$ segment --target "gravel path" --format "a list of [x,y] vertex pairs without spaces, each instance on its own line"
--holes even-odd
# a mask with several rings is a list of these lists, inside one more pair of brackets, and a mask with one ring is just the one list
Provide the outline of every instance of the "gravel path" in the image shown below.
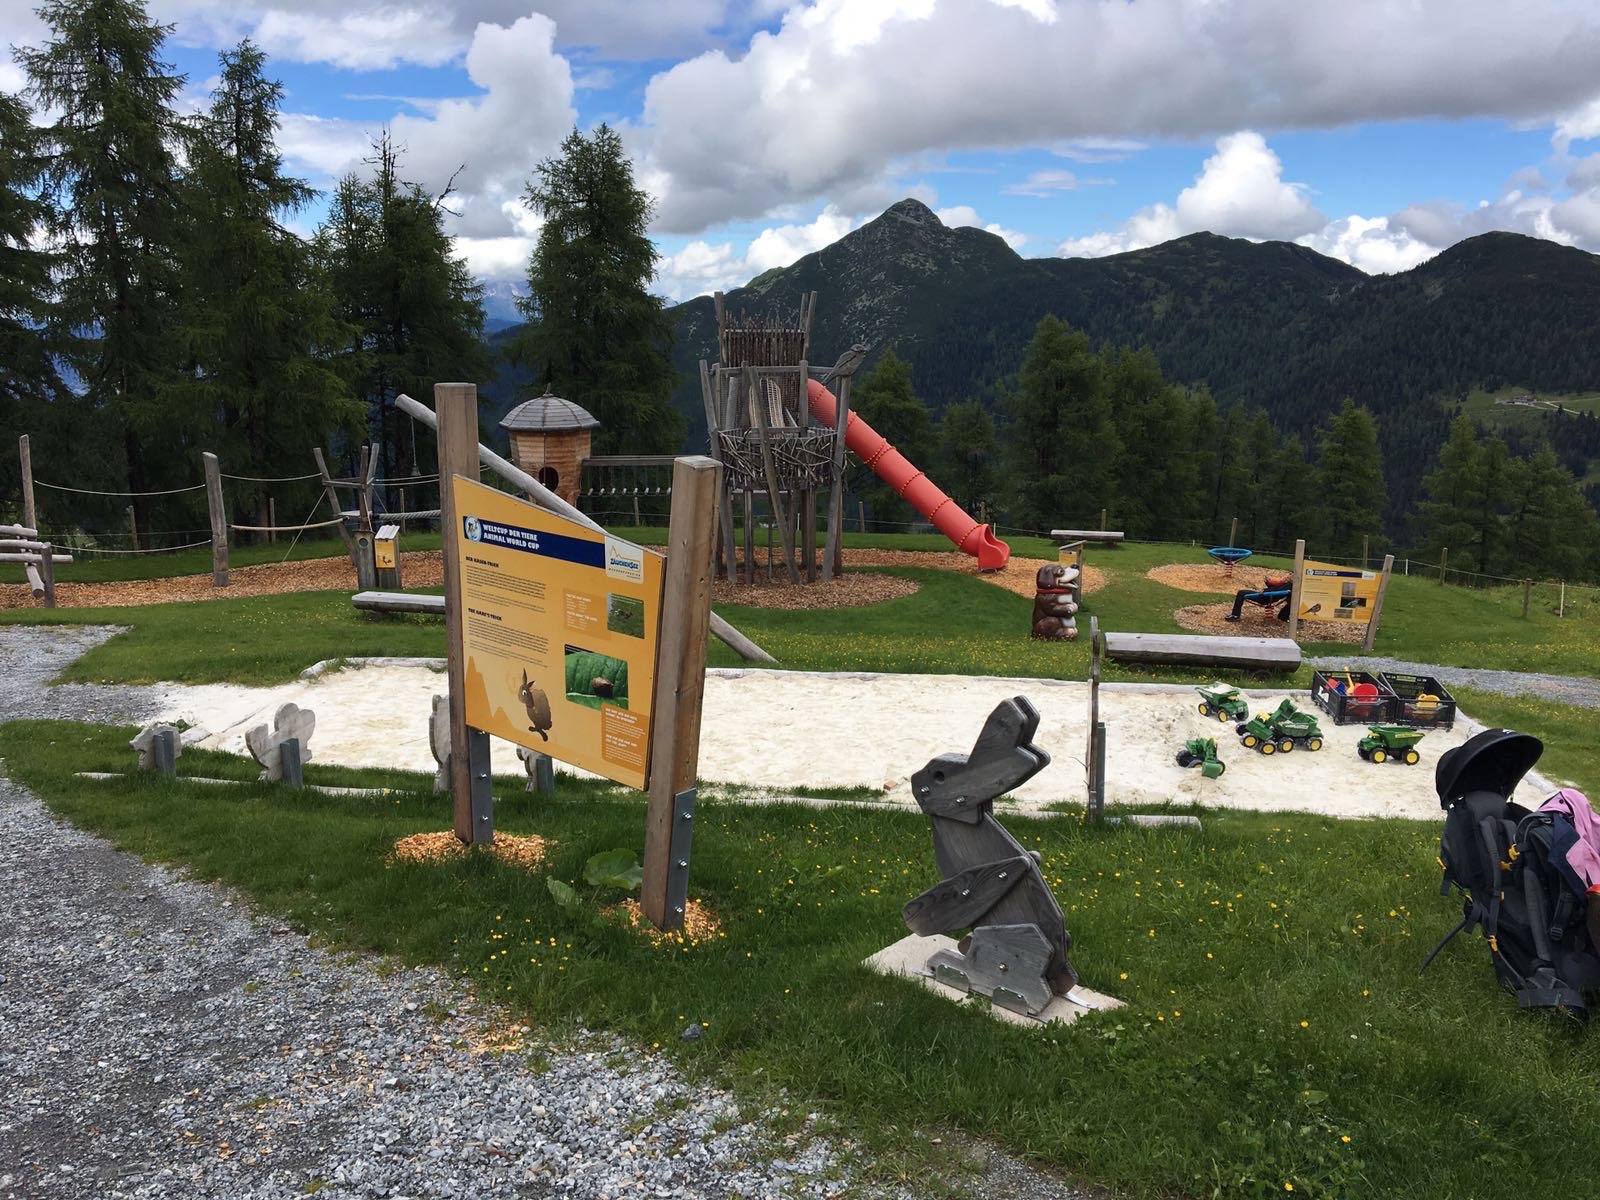
[[[1363,658],[1356,665],[1370,672],[1394,671],[1402,673],[1431,676],[1448,686],[1466,686],[1507,696],[1527,696],[1581,707],[1600,708],[1600,681],[1593,678],[1510,671],[1438,666],[1378,657]],[[1352,663],[1352,659],[1334,656],[1307,660],[1314,666],[1342,668]]]
[[[35,797],[0,776],[0,864],[7,910],[0,943],[0,1197],[280,1200],[314,1193],[335,1200],[375,1197],[821,1197],[920,1194],[864,1186],[850,1148],[813,1133],[814,1114],[788,1113],[781,1132],[761,1113],[742,1113],[729,1093],[686,1084],[669,1061],[607,1035],[585,1032],[555,1045],[432,969],[398,969],[392,961],[358,955],[337,959],[225,891],[147,864],[51,816]],[[160,689],[38,686],[75,655],[114,630],[0,629],[0,721],[26,715],[136,722],[150,709]],[[1085,1198],[991,1148],[946,1136],[953,1171],[976,1197]]]

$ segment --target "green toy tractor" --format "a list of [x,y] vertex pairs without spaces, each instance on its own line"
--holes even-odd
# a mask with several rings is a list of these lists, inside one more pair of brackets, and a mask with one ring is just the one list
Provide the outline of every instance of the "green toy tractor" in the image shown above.
[[1420,760],[1420,755],[1416,747],[1424,735],[1423,731],[1403,726],[1379,724],[1369,726],[1369,734],[1358,741],[1358,754],[1363,760],[1379,763],[1390,761],[1407,765],[1416,765]]
[[1248,703],[1240,695],[1238,689],[1220,682],[1195,688],[1201,697],[1198,709],[1200,715],[1217,719],[1221,723],[1245,721],[1249,715]]
[[1187,768],[1199,768],[1204,778],[1213,779],[1218,777],[1225,772],[1225,765],[1217,756],[1217,746],[1214,738],[1195,738],[1187,741],[1184,749],[1177,752],[1176,759],[1179,766]]
[[1264,755],[1290,752],[1298,746],[1315,752],[1323,747],[1323,740],[1319,726],[1314,717],[1297,709],[1291,700],[1285,698],[1275,711],[1259,713],[1249,721],[1235,726],[1243,745]]

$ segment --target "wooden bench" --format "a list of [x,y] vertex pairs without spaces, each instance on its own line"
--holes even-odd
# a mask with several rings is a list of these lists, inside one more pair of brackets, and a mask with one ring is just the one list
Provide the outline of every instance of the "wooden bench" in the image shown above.
[[382,613],[416,613],[443,616],[445,612],[445,596],[381,591],[361,591],[352,596],[352,604],[358,610]]
[[1055,529],[1050,531],[1051,538],[1061,542],[1081,541],[1112,545],[1119,544],[1124,541],[1125,536],[1124,531]]
[[1297,643],[1289,639],[1108,632],[1103,635],[1106,657],[1119,662],[1224,667],[1271,672],[1292,672],[1301,665],[1301,651]]

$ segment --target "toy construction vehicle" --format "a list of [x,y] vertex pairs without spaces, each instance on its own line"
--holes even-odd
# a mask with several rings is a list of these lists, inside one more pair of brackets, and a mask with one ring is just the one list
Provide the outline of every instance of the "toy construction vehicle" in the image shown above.
[[1288,753],[1298,746],[1313,751],[1320,750],[1324,744],[1320,728],[1314,717],[1297,709],[1291,700],[1285,698],[1275,711],[1259,713],[1248,722],[1235,726],[1244,747],[1257,750],[1260,754]]
[[1416,745],[1424,736],[1423,731],[1402,726],[1378,724],[1369,726],[1369,734],[1358,741],[1358,754],[1363,760],[1379,763],[1390,761],[1414,766],[1421,760]]
[[1221,723],[1245,721],[1249,715],[1248,703],[1240,695],[1238,689],[1220,682],[1195,688],[1201,697],[1198,707],[1199,715],[1216,718]]
[[1176,759],[1179,766],[1187,768],[1199,768],[1204,778],[1213,779],[1218,777],[1225,772],[1225,764],[1218,759],[1216,740],[1209,738],[1195,738],[1187,741],[1184,749],[1177,752]]

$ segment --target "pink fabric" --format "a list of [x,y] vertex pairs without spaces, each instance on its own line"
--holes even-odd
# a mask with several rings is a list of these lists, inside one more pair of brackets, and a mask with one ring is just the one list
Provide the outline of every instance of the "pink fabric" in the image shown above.
[[1585,880],[1586,887],[1593,888],[1600,884],[1600,820],[1583,791],[1568,788],[1557,791],[1542,804],[1539,811],[1557,812],[1568,817],[1577,832],[1579,841],[1567,854],[1567,860],[1572,869]]

